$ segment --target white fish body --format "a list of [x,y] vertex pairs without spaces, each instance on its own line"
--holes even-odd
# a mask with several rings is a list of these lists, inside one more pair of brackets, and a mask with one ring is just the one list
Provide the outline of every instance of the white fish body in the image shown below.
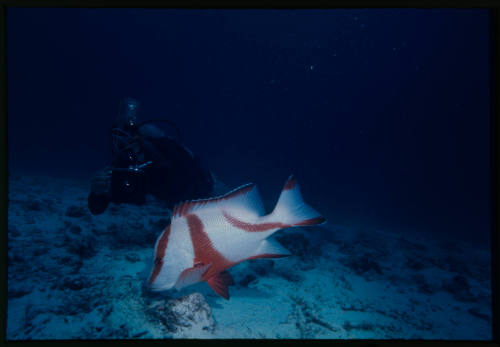
[[205,280],[217,294],[227,299],[229,298],[227,286],[233,284],[233,280],[226,270],[235,265],[249,259],[284,257],[291,254],[276,241],[266,239],[278,230],[290,227],[322,224],[326,221],[321,215],[303,201],[299,187],[294,177],[290,176],[282,191],[273,213],[266,215],[256,185],[246,184],[220,197],[184,202],[174,208],[171,221],[157,240],[155,246],[155,259],[149,280],[149,284],[152,290],[180,289],[186,286]]

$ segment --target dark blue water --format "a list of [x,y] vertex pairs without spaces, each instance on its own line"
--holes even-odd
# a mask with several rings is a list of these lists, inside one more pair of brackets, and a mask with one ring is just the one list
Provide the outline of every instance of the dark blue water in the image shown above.
[[250,181],[258,183],[264,198],[275,199],[290,172],[298,177],[304,196],[333,223],[431,232],[445,237],[487,243],[489,236],[489,90],[488,15],[486,10],[240,10],[64,9],[8,8],[8,107],[9,167],[14,170],[89,177],[108,162],[111,156],[109,132],[121,98],[129,95],[142,101],[142,118],[168,118],[179,124],[186,144],[201,157],[218,177],[232,188]]

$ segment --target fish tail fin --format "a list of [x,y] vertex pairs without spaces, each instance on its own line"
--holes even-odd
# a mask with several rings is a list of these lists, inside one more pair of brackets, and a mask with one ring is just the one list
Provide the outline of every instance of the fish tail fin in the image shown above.
[[305,203],[302,197],[299,186],[295,178],[292,174],[288,179],[282,191],[275,208],[271,215],[273,220],[277,220],[282,223],[292,226],[305,226],[323,224],[327,221],[321,214]]

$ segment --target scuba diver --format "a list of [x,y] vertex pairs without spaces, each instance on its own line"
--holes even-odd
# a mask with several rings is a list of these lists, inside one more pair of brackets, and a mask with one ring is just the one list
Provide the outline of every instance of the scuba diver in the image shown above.
[[[150,194],[162,201],[170,208],[180,201],[210,197],[213,191],[214,181],[212,174],[201,164],[200,159],[181,143],[180,133],[175,124],[168,120],[153,120],[138,122],[140,103],[132,98],[125,98],[120,104],[118,116],[111,132],[112,138],[112,158],[111,165],[97,173],[91,180],[91,189],[88,199],[88,208],[94,215],[103,213],[111,201],[116,204],[127,203],[140,205],[146,202],[146,195]],[[176,138],[167,136],[163,130],[153,124],[153,122],[166,122],[176,130]]]

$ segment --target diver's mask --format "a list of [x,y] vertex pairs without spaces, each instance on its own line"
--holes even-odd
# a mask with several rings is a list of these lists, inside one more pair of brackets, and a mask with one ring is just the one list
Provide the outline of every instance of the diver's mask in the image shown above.
[[116,121],[115,128],[112,129],[113,154],[120,153],[127,150],[137,152],[139,149],[132,148],[138,145],[134,135],[136,134],[138,126],[138,115],[140,107],[140,102],[133,98],[128,97],[121,100],[119,106],[118,115]]
[[139,110],[140,108],[140,103],[138,100],[128,97],[123,99],[120,103],[119,111],[117,120],[117,124],[119,128],[124,129],[131,129],[137,127]]

